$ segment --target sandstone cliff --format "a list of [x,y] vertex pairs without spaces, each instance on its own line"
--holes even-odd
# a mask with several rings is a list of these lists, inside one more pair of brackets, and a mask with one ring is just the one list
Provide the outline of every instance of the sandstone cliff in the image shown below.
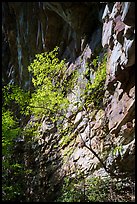
[[[134,188],[135,166],[135,7],[134,2],[117,2],[113,3],[103,2],[99,3],[91,2],[16,2],[3,3],[3,20],[2,24],[3,44],[3,83],[17,83],[25,89],[30,89],[31,85],[31,77],[27,71],[27,67],[36,53],[40,53],[44,51],[51,51],[57,44],[59,47],[59,57],[67,59],[67,72],[68,78],[76,69],[78,73],[77,80],[73,89],[68,95],[70,102],[65,119],[62,121],[63,125],[64,136],[60,133],[55,124],[46,116],[40,119],[41,126],[39,130],[40,135],[30,141],[24,138],[23,145],[23,157],[27,168],[32,170],[34,174],[28,174],[25,179],[26,183],[25,195],[28,201],[56,201],[62,181],[65,177],[73,178],[77,178],[80,172],[85,179],[96,176],[116,180],[123,183],[125,190],[130,201],[134,200]],[[102,66],[106,65],[106,78],[96,95],[96,93],[85,92],[88,83],[94,83],[96,77],[96,73],[100,66]],[[120,201],[120,195],[114,196],[112,192],[110,201]],[[35,122],[35,118],[31,117],[27,125],[31,122]],[[98,60],[96,65],[93,63],[98,55]]]

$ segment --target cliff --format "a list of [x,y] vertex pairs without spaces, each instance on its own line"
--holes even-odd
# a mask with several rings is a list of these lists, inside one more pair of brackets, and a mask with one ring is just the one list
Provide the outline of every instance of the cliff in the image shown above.
[[[68,177],[74,184],[73,189],[81,195],[78,202],[86,201],[94,201],[93,197],[88,195],[88,181],[96,177],[110,180],[106,185],[110,186],[109,196],[106,201],[119,201],[123,200],[134,201],[135,163],[135,7],[134,2],[117,2],[113,3],[103,2],[98,3],[93,2],[9,2],[3,3],[2,36],[2,47],[3,85],[8,83],[20,85],[24,90],[28,90],[32,89],[31,76],[27,68],[34,58],[36,53],[53,50],[56,45],[59,47],[59,59],[66,59],[67,72],[66,73],[66,80],[69,80],[74,72],[77,71],[77,75],[74,80],[74,84],[71,89],[66,93],[67,97],[70,102],[64,119],[55,123],[46,115],[39,119],[40,126],[38,130],[39,134],[34,137],[22,135],[22,142],[16,141],[15,155],[21,155],[26,169],[30,169],[32,173],[25,174],[24,180],[26,185],[24,189],[24,199],[30,202],[41,201],[57,201],[61,195],[62,183]],[[31,116],[23,128],[30,128],[37,120],[35,117]],[[114,182],[120,186],[121,192],[114,187]],[[80,184],[77,179],[85,183]],[[62,130],[58,128],[61,123]],[[72,201],[78,201],[73,198]]]

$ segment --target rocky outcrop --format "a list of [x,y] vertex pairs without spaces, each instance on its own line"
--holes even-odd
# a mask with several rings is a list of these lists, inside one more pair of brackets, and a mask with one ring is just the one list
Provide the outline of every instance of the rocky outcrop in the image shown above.
[[[111,178],[130,180],[134,183],[135,169],[135,80],[135,25],[134,21],[135,14],[135,10],[134,2],[130,2],[100,3],[99,5],[95,2],[83,2],[79,3],[63,2],[24,2],[12,3],[3,3],[3,32],[4,54],[10,52],[8,59],[3,61],[3,65],[9,74],[9,78],[16,79],[20,76],[19,80],[21,84],[29,81],[25,68],[33,57],[34,53],[53,49],[57,44],[60,49],[60,57],[67,59],[67,78],[77,69],[78,75],[77,81],[72,92],[68,93],[68,98],[71,102],[65,118],[62,123],[64,136],[61,135],[56,125],[46,116],[40,120],[41,126],[39,130],[39,135],[30,141],[26,141],[24,157],[26,168],[30,168],[34,174],[28,174],[26,192],[29,201],[54,201],[58,194],[58,190],[64,177],[67,175],[74,178],[79,170],[86,176],[99,176],[103,177],[107,176]],[[105,53],[107,53],[106,73],[106,80],[104,84],[105,91],[101,93],[103,99],[99,105],[94,106],[93,103],[97,102],[98,98],[96,98],[87,105],[85,103],[85,90],[88,82],[93,83],[96,76],[96,72]],[[99,55],[99,63],[93,67],[93,60]],[[8,75],[4,74],[4,81]],[[17,21],[12,22],[13,17]],[[88,68],[88,76],[85,74]],[[35,122],[32,117],[30,121]],[[9,12],[8,16],[5,10]],[[9,18],[10,13],[12,18]],[[67,135],[64,131],[67,130]]]
[[[106,115],[109,121],[108,124],[109,130],[114,138],[114,144],[122,144],[123,148],[128,144],[130,149],[130,145],[134,140],[134,134],[135,126],[134,122],[135,114],[134,109],[135,111],[135,49],[135,42],[134,7],[134,3],[124,2],[125,3],[116,2],[113,8],[111,13],[105,11],[103,16],[104,24],[103,28],[109,27],[109,23],[112,22],[111,32],[106,36],[104,31],[102,41],[103,46],[107,46],[108,48],[109,55],[107,67],[107,76],[106,85],[107,89],[106,94],[109,94],[106,110]],[[123,159],[123,166],[125,162],[126,166],[125,170],[129,168],[131,172],[134,176],[134,166],[127,162],[128,158],[127,160],[124,156],[125,161]],[[109,6],[107,4],[106,8]],[[134,158],[134,155],[131,156]]]
[[[91,34],[96,27],[99,22],[96,14],[99,10],[99,5],[96,3],[88,3],[84,2],[79,3],[63,2],[58,3],[54,2],[11,2],[3,2],[2,7],[2,17],[3,49],[3,79],[5,83],[11,81],[11,83],[19,83],[22,87],[26,88],[30,88],[30,83],[31,77],[28,73],[27,68],[36,53],[53,50],[55,46],[59,46],[60,50],[60,56],[64,57],[70,62],[74,61],[77,55],[78,56],[82,50],[83,51],[85,45]],[[8,56],[6,61],[5,63],[5,56]],[[81,40],[83,43],[81,48]]]
[[[107,167],[113,165],[112,171],[116,173],[120,173],[115,170],[119,168],[118,171],[122,171],[120,175],[123,173],[123,175],[134,177],[134,166],[129,162],[128,164],[129,159],[124,156],[129,151],[130,153],[131,144],[134,144],[135,117],[134,108],[135,110],[135,81],[134,77],[135,61],[135,52],[134,48],[135,38],[134,32],[135,34],[133,23],[132,25],[126,25],[124,21],[125,18],[130,18],[130,16],[128,10],[134,7],[132,4],[121,3],[116,2],[113,7],[112,4],[107,4],[102,18],[103,22],[102,41],[102,45],[108,48],[107,75],[105,86],[106,86],[106,91],[104,97],[104,107],[98,111],[98,110],[90,108],[87,112],[84,108],[82,112],[78,112],[74,119],[74,122],[71,118],[71,123],[74,123],[75,127],[75,132],[77,132],[78,136],[74,144],[69,145],[73,147],[75,143],[74,151],[71,157],[67,163],[67,166],[70,161],[70,167],[71,171],[75,165],[79,166],[82,169],[94,169],[99,161],[90,149],[90,147],[88,150],[86,146],[91,147],[96,151],[105,162]],[[118,146],[122,146],[121,155],[120,161],[113,157],[113,150]],[[129,38],[126,34],[127,30],[127,26],[130,26],[130,30],[131,34]],[[107,155],[103,156],[105,151],[111,152],[107,159]],[[132,160],[134,157],[134,145],[132,147]],[[87,46],[83,54],[87,52],[88,48]],[[108,164],[110,160],[110,156],[111,154],[111,164]],[[121,35],[122,41],[118,41]],[[124,163],[126,164],[126,168],[123,168]],[[106,34],[106,30],[111,29]],[[127,40],[129,43],[127,47]],[[74,100],[74,95],[72,96],[73,100]],[[124,15],[126,11],[127,15]],[[83,81],[78,85],[82,84]],[[129,152],[129,157],[131,156]],[[90,51],[92,53],[91,48]],[[112,26],[111,28],[110,23]],[[71,110],[72,112],[72,105]]]

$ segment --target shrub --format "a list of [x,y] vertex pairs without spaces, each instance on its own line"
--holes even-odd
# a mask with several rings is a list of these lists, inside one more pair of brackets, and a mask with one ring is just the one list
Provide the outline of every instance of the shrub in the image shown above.
[[21,189],[23,185],[23,182],[20,183],[19,180],[16,184],[16,180],[18,176],[21,178],[22,172],[22,165],[20,164],[15,160],[13,160],[14,150],[14,139],[16,139],[20,134],[21,130],[18,126],[18,123],[14,119],[12,112],[3,108],[2,113],[2,190],[3,200],[12,201],[16,200],[17,197],[20,196],[21,192]]
[[96,72],[95,73],[95,77],[93,83],[88,82],[87,85],[84,96],[85,98],[85,103],[87,107],[90,103],[94,103],[94,106],[98,109],[101,104],[103,100],[104,92],[105,90],[104,83],[106,79],[106,65],[107,55],[104,55],[104,56],[101,62],[99,62],[99,58],[98,57],[93,60],[92,64],[96,67],[98,67]]

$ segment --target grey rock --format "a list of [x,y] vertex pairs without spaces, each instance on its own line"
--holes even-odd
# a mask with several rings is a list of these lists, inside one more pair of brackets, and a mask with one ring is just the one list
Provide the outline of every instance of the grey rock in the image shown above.
[[102,18],[103,22],[108,22],[109,18],[109,16],[111,13],[110,9],[108,4],[106,4],[103,15],[102,14]]
[[113,21],[111,20],[112,21],[105,22],[103,25],[102,40],[102,46],[105,48],[107,48],[109,45],[112,34],[112,29]]
[[124,53],[122,53],[121,58],[121,62],[119,63],[125,67],[130,67],[135,64],[135,39],[129,39],[125,37],[124,40],[123,46],[124,48]]
[[42,131],[43,133],[47,131],[47,130],[51,132],[53,129],[54,131],[55,125],[50,121],[44,120],[42,123]]
[[79,112],[76,116],[76,117],[74,121],[74,125],[76,126],[81,122],[82,118],[82,112]]

